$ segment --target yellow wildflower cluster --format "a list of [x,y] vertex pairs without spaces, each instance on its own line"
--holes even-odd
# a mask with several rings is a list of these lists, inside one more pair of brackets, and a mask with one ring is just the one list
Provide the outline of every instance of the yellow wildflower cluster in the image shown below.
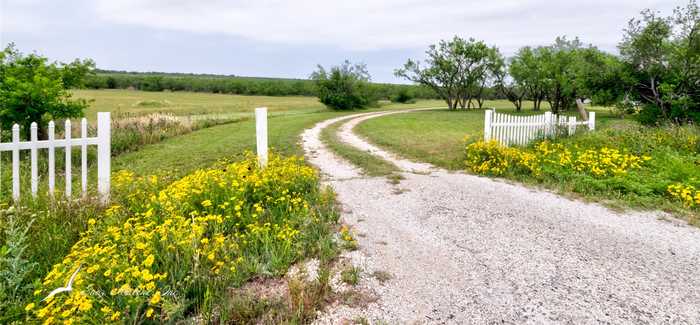
[[691,207],[700,206],[700,190],[697,190],[694,186],[680,183],[676,183],[668,186],[667,191],[671,197],[681,201],[686,207]]
[[641,168],[644,161],[651,159],[650,157],[631,154],[617,149],[604,147],[599,149],[582,149],[577,146],[567,147],[560,143],[555,143],[545,140],[535,145],[533,149],[522,149],[502,146],[496,141],[480,141],[467,145],[465,165],[475,173],[484,174],[501,175],[509,171],[520,171],[537,176],[544,171],[554,168],[561,168],[598,177],[626,174],[629,170]]
[[474,172],[480,174],[502,175],[510,168],[523,168],[534,174],[540,174],[540,168],[537,156],[531,153],[508,147],[502,146],[497,140],[486,141],[480,141],[469,144],[466,149],[466,159],[465,163],[468,168]]
[[608,176],[624,174],[631,169],[637,169],[641,168],[642,163],[651,159],[649,156],[641,156],[623,152],[618,149],[603,147],[599,149],[581,149],[574,145],[574,152],[560,143],[553,143],[549,141],[543,141],[535,145],[535,151],[544,163],[554,164],[583,173],[595,176]]
[[[157,185],[157,178],[141,179],[141,186],[131,172],[116,173],[114,186],[134,189],[126,201],[107,210],[104,220],[89,223],[88,229],[61,262],[53,266],[35,293],[36,300],[26,306],[30,318],[45,323],[79,323],[140,322],[147,318],[163,321],[170,320],[163,304],[183,298],[177,295],[203,296],[205,291],[224,289],[223,283],[242,282],[259,261],[246,264],[248,257],[263,254],[274,254],[281,267],[294,261],[302,251],[298,242],[300,229],[316,218],[310,204],[317,194],[317,174],[297,158],[281,158],[272,154],[266,168],[258,168],[256,157],[250,156],[243,161],[197,171],[171,184],[160,191],[148,191]],[[55,288],[63,287],[75,270],[79,270],[71,292],[58,294],[44,301],[46,294]],[[281,271],[272,269],[265,272]]]

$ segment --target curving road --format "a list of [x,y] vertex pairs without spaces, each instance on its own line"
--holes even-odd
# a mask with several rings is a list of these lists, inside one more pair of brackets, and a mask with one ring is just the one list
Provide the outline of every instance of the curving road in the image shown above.
[[[343,207],[342,220],[354,226],[361,249],[348,255],[363,271],[359,288],[372,293],[379,299],[359,309],[337,304],[318,318],[318,323],[339,323],[362,317],[372,322],[450,324],[520,323],[621,324],[700,324],[700,229],[676,222],[662,221],[669,218],[660,212],[634,212],[618,213],[596,204],[575,201],[547,192],[462,173],[451,173],[427,164],[408,161],[369,143],[353,134],[352,128],[363,120],[407,111],[356,114],[323,122],[304,132],[302,139],[308,160],[320,170],[326,182],[334,188]],[[384,177],[364,177],[358,169],[330,152],[319,139],[320,130],[339,120],[347,120],[338,132],[341,140],[392,162],[402,169],[404,178],[398,185],[389,184]],[[387,272],[392,278],[382,283],[371,275],[376,271]]]

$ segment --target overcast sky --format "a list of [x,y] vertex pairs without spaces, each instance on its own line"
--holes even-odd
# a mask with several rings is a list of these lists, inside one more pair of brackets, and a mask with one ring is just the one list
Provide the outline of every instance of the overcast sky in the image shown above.
[[3,46],[12,41],[24,52],[35,51],[56,60],[65,61],[78,57],[95,59],[98,68],[124,70],[208,73],[256,76],[307,78],[316,64],[331,65],[346,59],[365,62],[375,81],[398,82],[392,72],[409,58],[422,58],[426,47],[440,39],[454,36],[473,37],[499,47],[504,54],[510,55],[523,45],[546,45],[559,35],[576,36],[607,51],[614,51],[628,20],[645,8],[652,8],[668,15],[676,5],[686,4],[684,0],[582,0],[578,1],[530,0],[498,0],[482,1],[460,0],[301,0],[297,1],[261,0],[233,1],[213,0],[0,0],[0,42]]

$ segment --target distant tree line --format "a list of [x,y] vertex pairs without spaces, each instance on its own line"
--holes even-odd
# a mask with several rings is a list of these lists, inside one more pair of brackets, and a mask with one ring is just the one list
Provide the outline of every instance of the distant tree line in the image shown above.
[[[146,91],[184,91],[247,95],[284,96],[318,96],[318,89],[314,81],[301,79],[265,78],[230,76],[186,74],[125,72],[115,71],[97,70],[95,74],[86,78],[85,87],[95,89],[132,89]],[[399,93],[408,94],[412,98],[439,98],[432,90],[424,86],[376,83],[368,83],[367,88],[371,90],[376,98],[389,100],[396,97]]]
[[457,37],[428,47],[424,61],[411,60],[395,71],[396,75],[430,88],[444,100],[450,109],[482,108],[483,100],[493,96],[489,91],[495,91],[497,96],[512,102],[517,110],[522,110],[524,100],[531,100],[534,110],[539,110],[543,101],[547,102],[554,113],[577,108],[583,119],[588,118],[583,101],[588,100],[595,104],[616,106],[620,112],[635,112],[641,121],[647,123],[669,120],[678,123],[700,120],[700,12],[696,0],[691,0],[686,7],[677,7],[670,17],[661,17],[649,10],[642,11],[641,17],[630,20],[619,45],[620,55],[606,53],[591,45],[584,44],[577,38],[557,37],[552,45],[521,48],[513,57],[505,58],[495,46],[490,47],[481,41]]

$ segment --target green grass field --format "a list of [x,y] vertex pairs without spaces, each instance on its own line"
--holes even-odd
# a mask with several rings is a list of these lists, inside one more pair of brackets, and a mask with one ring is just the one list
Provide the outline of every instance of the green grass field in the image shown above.
[[[446,109],[433,110],[389,115],[368,120],[358,125],[354,130],[360,135],[374,143],[391,151],[398,153],[407,158],[431,163],[441,167],[454,170],[464,168],[462,163],[465,136],[474,139],[483,137],[484,115],[484,110],[464,110],[450,111]],[[525,102],[524,109],[520,112],[516,112],[510,102],[504,100],[486,101],[484,107],[493,107],[498,111],[518,115],[544,114],[544,103],[541,111],[534,111],[530,108],[531,104]],[[593,108],[597,113],[597,124],[600,129],[609,125],[613,121],[620,120],[611,116],[607,108]],[[574,115],[573,111],[564,115]]]
[[257,107],[266,106],[271,113],[296,112],[310,112],[327,110],[315,97],[303,97],[299,96],[289,97],[227,95],[221,94],[182,92],[151,92],[128,90],[76,90],[72,92],[76,98],[84,98],[92,101],[90,107],[86,112],[86,116],[91,120],[95,118],[97,112],[107,111],[116,114],[133,114],[142,115],[159,112],[170,113],[177,115],[192,115],[217,113],[251,113]]

